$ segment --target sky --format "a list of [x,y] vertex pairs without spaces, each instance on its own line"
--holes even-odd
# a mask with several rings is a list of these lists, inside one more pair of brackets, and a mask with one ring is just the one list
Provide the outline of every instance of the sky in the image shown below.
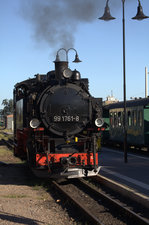
[[[1,0],[0,11],[0,25],[1,29],[0,36],[0,75],[1,79],[0,94],[0,108],[4,108],[1,105],[3,99],[9,99],[13,98],[13,89],[15,84],[29,78],[33,78],[36,73],[45,74],[49,71],[54,69],[54,61],[56,56],[56,52],[61,48],[75,48],[82,62],[78,64],[72,63],[76,53],[72,50],[68,55],[70,69],[74,70],[75,68],[80,71],[82,78],[89,78],[89,89],[92,96],[97,97],[102,97],[104,101],[108,95],[113,94],[119,101],[123,100],[123,54],[122,9],[122,0],[109,0],[109,5],[111,13],[117,19],[107,22],[97,19],[103,15],[104,9],[106,2],[105,0],[30,0],[23,1],[21,0]],[[134,97],[145,97],[145,67],[149,68],[149,19],[138,21],[130,19],[137,14],[138,0],[125,0],[125,30],[126,52],[126,95],[127,99]],[[144,13],[149,16],[149,0],[141,0]]]

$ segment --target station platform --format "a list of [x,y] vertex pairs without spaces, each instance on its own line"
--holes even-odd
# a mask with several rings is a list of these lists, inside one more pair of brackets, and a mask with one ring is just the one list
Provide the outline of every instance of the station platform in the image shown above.
[[101,167],[99,174],[115,181],[130,188],[143,195],[149,199],[149,157],[146,157],[133,154],[129,153],[127,154],[128,158],[128,162],[126,164],[124,161],[124,153],[120,151],[111,149],[104,147],[103,146],[99,154],[99,163]]

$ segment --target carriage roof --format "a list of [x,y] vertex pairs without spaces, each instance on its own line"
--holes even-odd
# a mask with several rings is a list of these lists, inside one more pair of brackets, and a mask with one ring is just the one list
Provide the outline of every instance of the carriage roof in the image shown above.
[[[149,106],[149,98],[142,98],[138,99],[126,101],[126,107],[134,107],[141,106],[146,107],[144,106]],[[104,106],[105,109],[110,110],[108,109],[123,108],[124,106],[124,102],[116,102],[118,103],[114,103],[107,105]]]

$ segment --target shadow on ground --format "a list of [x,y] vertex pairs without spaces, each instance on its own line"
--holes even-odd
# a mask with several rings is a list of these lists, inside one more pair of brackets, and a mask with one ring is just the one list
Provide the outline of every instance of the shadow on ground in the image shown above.
[[0,211],[0,219],[4,221],[6,221],[13,222],[18,224],[37,225],[40,223],[38,222],[42,223],[41,221],[35,220],[30,219],[25,217],[19,216],[18,216],[11,214],[3,212]]

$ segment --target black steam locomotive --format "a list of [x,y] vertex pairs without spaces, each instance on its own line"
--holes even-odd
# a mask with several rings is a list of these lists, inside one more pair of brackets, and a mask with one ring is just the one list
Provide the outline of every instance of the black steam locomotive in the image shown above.
[[[35,78],[26,80],[15,85],[14,92],[14,141],[15,145],[13,153],[21,158],[26,158],[31,168],[35,171],[47,171],[49,177],[62,177],[71,178],[96,175],[99,171],[100,168],[98,164],[98,155],[100,134],[100,130],[103,124],[102,113],[102,98],[93,98],[90,94],[88,88],[88,79],[82,79],[79,71],[75,70],[73,71],[68,68],[68,51],[73,49],[76,53],[76,57],[74,62],[80,62],[77,52],[73,48],[66,50],[62,48],[58,51],[55,62],[55,70],[49,72],[45,75],[36,74]],[[60,61],[59,54],[60,50],[65,50],[67,56],[66,61]]]

